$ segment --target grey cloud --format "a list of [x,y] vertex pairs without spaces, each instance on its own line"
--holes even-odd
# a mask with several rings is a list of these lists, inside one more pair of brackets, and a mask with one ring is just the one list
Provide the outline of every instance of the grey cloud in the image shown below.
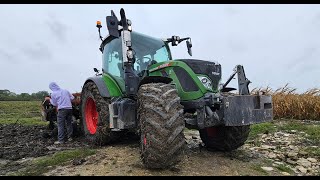
[[225,12],[229,15],[233,15],[231,16],[239,14],[239,10],[236,9],[231,6],[227,6],[224,8]]
[[320,11],[318,14],[317,12],[312,20],[313,23],[317,25],[320,25]]
[[43,61],[44,60],[48,60],[52,59],[53,55],[48,46],[45,44],[41,42],[37,42],[34,46],[29,46],[23,47],[21,48],[21,52],[32,60],[39,60]]
[[300,74],[300,75],[308,71],[312,71],[316,69],[317,67],[316,63],[315,65],[314,62],[315,54],[317,53],[319,49],[315,47],[307,47],[303,52],[298,58],[296,58],[287,64],[290,70],[292,71],[299,72]]
[[[71,85],[66,79],[65,85],[76,90],[84,82],[86,78],[92,75],[92,69],[87,67],[101,67],[101,53],[97,50],[100,43],[94,23],[99,19],[105,24],[105,16],[110,14],[112,8],[119,18],[119,7],[124,7],[128,17],[133,23],[133,30],[156,37],[167,37],[171,35],[191,36],[194,44],[194,54],[192,58],[215,60],[219,61],[223,67],[223,81],[232,73],[232,68],[237,64],[244,64],[248,78],[254,82],[251,87],[262,84],[269,84],[273,87],[278,87],[288,82],[304,85],[304,87],[311,88],[317,85],[308,79],[319,74],[320,64],[318,57],[320,53],[319,43],[320,15],[319,6],[294,5],[181,5],[117,5],[95,5],[91,6],[85,5],[58,5],[40,6],[10,5],[0,9],[0,18],[6,26],[1,27],[0,40],[0,61],[3,74],[9,74],[11,69],[5,67],[12,65],[22,71],[27,66],[42,62],[60,66],[62,62],[59,57],[65,57],[69,59],[68,64],[77,64],[77,76]],[[61,74],[57,75],[47,74],[46,78],[37,78],[38,74],[28,73],[16,81],[12,79],[1,79],[2,86],[10,89],[16,89],[21,92],[30,92],[34,90],[22,84],[27,80],[32,79],[35,88],[40,90],[47,86],[45,79],[65,80],[65,74],[70,75],[70,70],[61,68]],[[173,57],[178,58],[189,58],[185,46],[172,49]],[[22,27],[27,27],[22,30],[18,28],[10,29],[18,19]],[[102,33],[104,37],[107,33],[106,28]],[[204,27],[203,22],[208,22]],[[317,78],[312,78],[315,83]],[[165,9],[167,13],[161,13]]]
[[311,60],[313,55],[317,52],[318,48],[314,47],[307,47],[301,55],[292,62],[290,62],[294,65],[295,64],[299,64],[299,62],[311,61],[309,60]]
[[51,18],[49,15],[49,21],[48,19],[45,23],[56,39],[57,38],[61,43],[65,43],[67,40],[67,38],[68,26],[62,22],[54,18]]
[[19,60],[16,58],[15,57],[12,53],[7,52],[6,50],[0,49],[0,61],[16,62]]
[[315,73],[315,76],[313,77],[317,77],[317,73],[318,75],[320,71],[320,67],[319,64],[308,63],[304,63],[301,67],[299,72],[302,72],[302,74],[305,73]]
[[242,53],[246,51],[247,51],[247,46],[239,41],[240,40],[230,39],[228,41],[228,46],[231,50],[233,52]]

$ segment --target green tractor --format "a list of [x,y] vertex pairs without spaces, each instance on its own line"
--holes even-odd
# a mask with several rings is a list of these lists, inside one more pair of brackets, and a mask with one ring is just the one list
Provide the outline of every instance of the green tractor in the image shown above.
[[[100,21],[96,22],[101,40],[100,50],[102,54],[102,72],[95,68],[96,76],[88,78],[84,83],[81,95],[81,116],[83,133],[88,140],[99,145],[104,145],[119,140],[125,132],[134,132],[140,137],[140,151],[143,164],[148,168],[166,168],[176,164],[179,160],[186,144],[183,132],[185,128],[197,129],[204,144],[209,150],[230,151],[242,146],[248,137],[251,124],[271,121],[273,117],[272,102],[272,97],[260,94],[250,95],[248,86],[250,82],[246,77],[242,65],[237,65],[234,72],[224,84],[221,83],[221,65],[215,62],[191,59],[172,59],[169,45],[176,46],[185,40],[188,52],[192,57],[192,48],[191,38],[180,38],[179,36],[163,39],[156,38],[132,31],[131,21],[127,18],[122,8],[120,12],[121,17],[120,21],[112,10],[111,15],[106,17],[106,23],[109,34],[105,39],[101,35],[100,30],[102,26]],[[228,83],[237,75],[238,79],[238,94],[231,93],[235,88],[227,87]]]

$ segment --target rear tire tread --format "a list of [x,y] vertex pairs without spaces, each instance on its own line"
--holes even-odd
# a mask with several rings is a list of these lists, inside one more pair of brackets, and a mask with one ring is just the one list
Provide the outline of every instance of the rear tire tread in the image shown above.
[[[114,141],[117,139],[117,135],[109,129],[109,109],[108,105],[110,102],[110,100],[101,96],[99,91],[95,83],[91,82],[87,82],[84,86],[82,90],[81,97],[81,103],[80,107],[81,113],[80,124],[82,124],[81,129],[82,132],[87,140],[92,144],[102,146]],[[98,114],[98,116],[97,129],[95,134],[92,134],[87,130],[85,118],[85,111],[86,99],[88,98],[90,97],[95,101]]]

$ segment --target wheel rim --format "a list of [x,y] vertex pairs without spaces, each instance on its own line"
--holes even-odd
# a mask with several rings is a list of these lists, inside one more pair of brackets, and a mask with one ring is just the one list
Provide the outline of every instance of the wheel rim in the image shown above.
[[91,133],[89,134],[95,134],[97,129],[98,115],[97,108],[96,110],[96,105],[93,99],[92,98],[88,98],[86,102],[85,111],[85,117],[87,130]]
[[210,128],[206,128],[208,138],[209,137],[213,137],[217,136],[218,130],[217,132],[218,128],[216,127],[208,127]]

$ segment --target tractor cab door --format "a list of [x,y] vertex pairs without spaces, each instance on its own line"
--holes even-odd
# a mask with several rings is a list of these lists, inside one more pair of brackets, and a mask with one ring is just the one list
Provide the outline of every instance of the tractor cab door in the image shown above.
[[115,38],[105,45],[103,52],[103,63],[102,61],[103,68],[103,72],[106,72],[112,75],[113,76],[124,78],[123,60],[122,57],[121,39],[119,38]]

